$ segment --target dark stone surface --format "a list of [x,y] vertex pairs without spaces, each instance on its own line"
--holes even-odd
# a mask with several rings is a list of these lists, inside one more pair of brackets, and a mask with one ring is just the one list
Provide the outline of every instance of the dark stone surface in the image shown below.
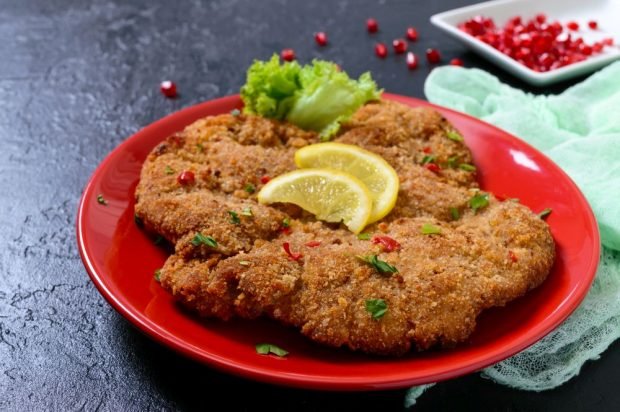
[[[389,42],[411,24],[419,28],[421,40],[412,47],[421,54],[428,45],[440,48],[445,60],[459,56],[470,66],[484,67],[519,87],[525,86],[494,68],[429,26],[430,14],[460,5],[465,1],[260,1],[159,1],[5,0],[0,2],[0,229],[0,410],[206,410],[223,403],[231,410],[299,410],[402,409],[405,390],[370,393],[333,393],[305,391],[261,384],[222,374],[178,355],[143,336],[110,307],[91,284],[79,258],[73,229],[80,192],[98,163],[120,142],[147,124],[184,106],[236,92],[244,80],[244,70],[254,58],[265,58],[285,47],[294,47],[302,62],[314,57],[333,59],[353,75],[369,69],[387,91],[421,97],[423,82],[429,70],[424,61],[416,72],[407,71],[403,57],[375,58],[372,49],[376,38]],[[620,407],[616,380],[620,363],[620,347],[617,343],[599,361],[586,365],[580,376],[559,389],[538,394],[513,391],[472,375],[441,384],[420,398],[418,410],[448,410],[468,408],[479,410],[612,410]],[[181,98],[169,101],[158,94],[159,81],[170,78],[177,82]],[[369,15],[379,18],[382,32],[371,38],[365,33],[364,22]],[[323,50],[314,45],[312,33],[318,29],[328,31],[331,44]],[[563,90],[567,83],[544,92]]]

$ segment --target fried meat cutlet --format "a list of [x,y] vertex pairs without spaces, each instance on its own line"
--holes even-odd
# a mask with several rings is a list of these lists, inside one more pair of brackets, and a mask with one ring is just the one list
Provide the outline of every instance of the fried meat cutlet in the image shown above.
[[[502,203],[489,194],[489,206],[473,211],[468,203],[479,192],[473,172],[452,166],[472,163],[471,153],[462,142],[446,137],[455,130],[438,112],[424,108],[413,108],[385,101],[364,105],[342,129],[335,141],[358,145],[382,156],[396,169],[401,183],[397,205],[387,217],[366,228],[365,232],[388,236],[400,242],[400,249],[386,252],[377,244],[363,240],[338,225],[325,223],[291,205],[260,205],[255,201],[263,176],[275,176],[294,169],[293,154],[299,147],[318,142],[317,136],[292,125],[253,116],[220,115],[199,120],[156,147],[145,162],[136,192],[136,214],[144,221],[145,227],[166,237],[176,248],[160,272],[161,284],[183,304],[203,316],[223,319],[267,316],[300,329],[303,334],[320,343],[376,354],[403,355],[413,346],[420,351],[435,346],[450,347],[469,338],[481,310],[506,304],[544,281],[554,261],[554,244],[546,223],[521,204],[508,201]],[[397,268],[399,273],[383,274],[359,258],[373,254]],[[384,299],[389,309],[381,319],[375,320],[364,306],[367,299]],[[442,169],[437,174],[421,165],[430,152]],[[178,172],[192,170],[196,182],[188,185],[178,184]],[[197,233],[214,237],[217,247],[192,242]],[[428,223],[442,230],[438,235],[422,234],[421,227]],[[282,250],[285,241],[301,258],[294,260]],[[283,230],[285,220],[291,226]],[[455,209],[460,217],[454,220]]]

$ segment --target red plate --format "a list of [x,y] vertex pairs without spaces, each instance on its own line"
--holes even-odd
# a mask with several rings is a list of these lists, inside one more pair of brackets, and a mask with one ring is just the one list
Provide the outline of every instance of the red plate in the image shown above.
[[[154,271],[163,265],[167,255],[133,223],[134,191],[144,159],[157,143],[200,117],[225,113],[242,105],[237,95],[200,104],[175,113],[143,129],[116,148],[98,167],[83,194],[77,220],[78,244],[84,264],[93,282],[112,306],[135,325],[158,341],[197,360],[238,375],[269,382],[318,389],[347,390],[372,390],[404,387],[447,379],[478,370],[519,352],[544,336],[560,324],[580,303],[590,287],[598,264],[600,244],[597,225],[588,203],[570,178],[546,157],[525,143],[501,130],[466,115],[411,98],[386,94],[385,98],[398,101],[411,106],[431,106],[443,113],[463,134],[479,169],[481,187],[501,196],[518,198],[536,212],[550,206],[554,212],[547,218],[557,245],[557,261],[549,277],[542,286],[504,308],[496,308],[483,313],[469,342],[454,349],[411,354],[401,358],[382,358],[317,346],[294,329],[287,328],[269,320],[224,322],[200,319],[180,309],[153,278]],[[284,359],[256,354],[253,345],[260,342],[275,343],[291,352]],[[108,201],[107,207],[97,203],[98,193]]]

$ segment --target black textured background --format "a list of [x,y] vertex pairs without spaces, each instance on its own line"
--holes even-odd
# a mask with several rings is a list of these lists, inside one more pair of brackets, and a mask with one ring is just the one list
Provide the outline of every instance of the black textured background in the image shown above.
[[[440,47],[445,61],[458,56],[468,65],[487,69],[518,87],[527,87],[477,58],[430,26],[427,17],[436,12],[462,5],[468,1],[255,1],[75,0],[0,0],[0,410],[219,410],[222,404],[231,410],[402,410],[405,390],[373,393],[333,393],[305,391],[265,385],[225,375],[173,353],[139,333],[106,303],[90,282],[78,256],[74,232],[77,203],[90,174],[109,151],[140,128],[184,106],[237,92],[244,79],[244,71],[253,58],[266,58],[285,47],[294,47],[301,62],[316,56],[334,60],[353,75],[370,69],[381,86],[392,92],[419,97],[429,68],[423,60],[418,71],[408,72],[402,56],[378,60],[371,51],[376,38],[389,42],[412,24],[419,29],[420,39],[412,48],[421,55],[427,46]],[[438,385],[421,397],[416,410],[555,410],[560,411],[619,410],[620,394],[617,388],[620,346],[615,343],[599,361],[586,365],[580,376],[558,389],[538,394],[507,389],[472,375]],[[158,84],[166,78],[177,82],[181,97],[170,101],[159,94]],[[370,16],[378,18],[382,31],[371,38],[365,31],[365,19]],[[327,30],[331,45],[321,49],[313,43],[312,32]],[[542,92],[560,91],[569,83]]]

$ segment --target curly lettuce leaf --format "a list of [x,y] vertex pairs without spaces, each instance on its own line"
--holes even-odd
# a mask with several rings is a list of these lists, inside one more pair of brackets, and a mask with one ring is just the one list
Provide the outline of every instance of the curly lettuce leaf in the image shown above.
[[327,140],[339,130],[341,123],[349,119],[356,110],[368,101],[380,99],[382,90],[378,89],[369,72],[362,74],[358,80],[353,80],[345,73],[339,70],[338,66],[331,62],[315,60],[309,65],[301,66],[295,62],[280,64],[278,56],[274,56],[267,62],[257,61],[249,68],[246,83],[241,90],[241,95],[245,105],[244,112],[271,118],[284,119],[304,129],[317,131],[323,140]]

